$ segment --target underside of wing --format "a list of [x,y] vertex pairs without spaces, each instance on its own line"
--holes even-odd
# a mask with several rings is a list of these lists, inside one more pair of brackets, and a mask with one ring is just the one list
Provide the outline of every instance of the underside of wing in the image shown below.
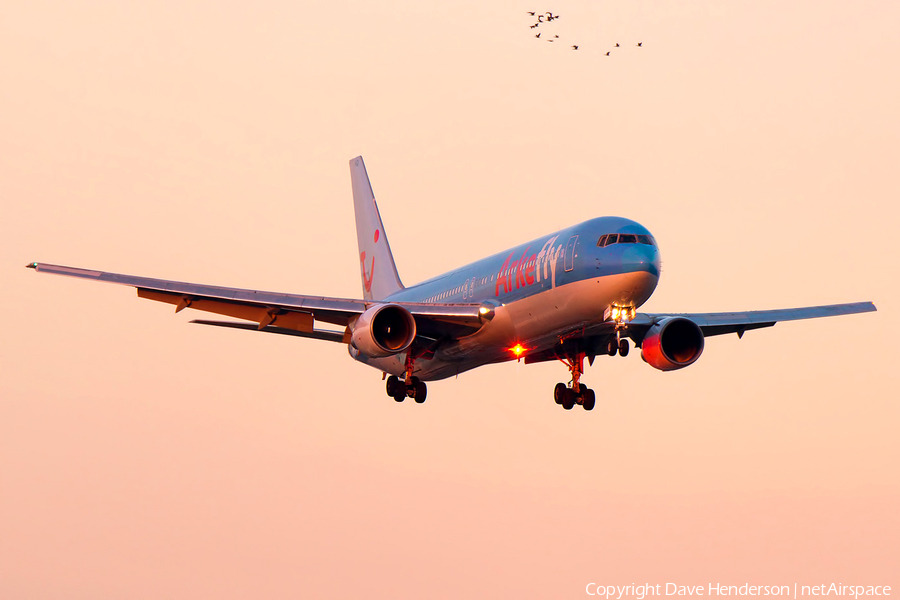
[[[347,342],[346,332],[342,333],[318,329],[314,323],[320,322],[347,328],[351,322],[377,303],[354,299],[288,294],[190,283],[134,276],[34,262],[26,266],[40,272],[131,286],[136,288],[139,297],[174,305],[176,312],[189,308],[249,321],[254,324],[218,322],[203,322],[203,324],[280,333],[297,332],[303,337]],[[453,339],[474,333],[483,325],[477,304],[439,305],[415,303],[397,303],[412,314],[415,319],[418,333],[430,339]]]
[[[706,337],[730,333],[742,335],[744,331],[771,326],[778,322],[837,316],[876,311],[876,308],[872,302],[853,303],[808,307],[740,312],[647,314],[638,316],[646,317],[648,326],[665,318],[679,317],[688,319],[697,324]],[[635,322],[636,327],[642,323]]]
[[630,337],[639,348],[651,328],[672,320],[687,320],[693,322],[704,337],[735,333],[740,337],[747,331],[774,326],[777,322],[808,319],[870,312],[878,310],[871,301],[843,304],[783,309],[737,312],[699,313],[638,313],[633,320],[623,325],[617,330],[616,323],[610,320],[599,323],[583,325],[563,335],[558,336],[555,344],[524,356],[526,363],[561,360],[582,352],[591,360],[595,356],[607,353],[610,341],[617,342],[619,337]]
[[261,329],[256,325],[252,323],[247,323],[227,321],[199,320],[192,320],[191,323],[226,328],[239,329],[294,336],[343,343],[349,343],[349,335],[345,332],[316,329],[309,331],[303,331],[290,328],[271,326],[266,326]]

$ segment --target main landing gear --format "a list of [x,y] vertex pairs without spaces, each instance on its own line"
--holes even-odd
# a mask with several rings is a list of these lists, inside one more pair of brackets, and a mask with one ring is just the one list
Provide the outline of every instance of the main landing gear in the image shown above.
[[[596,400],[595,392],[580,382],[580,378],[583,373],[583,366],[586,356],[585,352],[579,351],[569,355],[564,359],[560,359],[568,368],[572,376],[570,386],[560,382],[555,386],[553,395],[555,402],[567,410],[571,410],[576,404],[581,405],[587,412],[594,408]],[[606,353],[611,356],[619,355],[625,357],[629,352],[629,341],[617,332],[616,337],[610,339],[606,347]]]
[[416,403],[423,403],[427,395],[427,387],[425,382],[420,381],[418,377],[411,377],[409,382],[401,380],[396,376],[391,376],[387,377],[386,388],[387,395],[391,397],[397,402],[403,402],[407,396],[414,399]]
[[397,402],[403,402],[406,397],[414,398],[415,402],[420,404],[425,402],[427,394],[427,385],[418,378],[412,375],[414,360],[408,356],[406,364],[406,374],[403,380],[396,376],[392,375],[387,378],[386,385],[386,389],[387,395],[391,397]]
[[570,410],[577,404],[581,405],[586,411],[593,410],[596,401],[595,392],[580,382],[580,377],[583,372],[583,364],[585,357],[585,353],[579,351],[573,359],[569,359],[561,360],[569,369],[572,375],[571,388],[563,383],[559,383],[555,386],[554,393],[554,399],[557,404],[562,405],[564,409]]

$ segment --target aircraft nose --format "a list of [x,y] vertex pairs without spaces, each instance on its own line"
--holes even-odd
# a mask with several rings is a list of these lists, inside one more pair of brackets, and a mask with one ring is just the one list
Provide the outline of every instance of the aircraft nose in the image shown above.
[[646,272],[658,278],[660,274],[661,260],[658,248],[654,246],[643,244],[636,244],[630,246],[622,255],[623,270],[627,272]]

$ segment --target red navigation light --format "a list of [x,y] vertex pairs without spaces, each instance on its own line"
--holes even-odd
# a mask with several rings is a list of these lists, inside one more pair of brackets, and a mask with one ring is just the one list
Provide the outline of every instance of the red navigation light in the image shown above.
[[527,350],[525,347],[518,343],[508,350],[515,355],[517,359],[520,359],[521,357]]

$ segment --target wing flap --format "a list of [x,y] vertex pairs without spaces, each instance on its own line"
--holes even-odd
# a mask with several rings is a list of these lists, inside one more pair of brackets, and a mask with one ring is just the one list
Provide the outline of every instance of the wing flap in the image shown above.
[[259,329],[272,325],[304,332],[312,332],[314,327],[314,315],[311,313],[250,304],[237,303],[233,301],[225,301],[168,292],[162,292],[145,288],[137,288],[137,295],[142,298],[176,305],[176,312],[189,308],[256,322]]
[[289,328],[270,326],[259,328],[249,323],[245,323],[225,321],[197,320],[192,320],[191,323],[220,327],[256,331],[323,340],[341,343],[349,343],[349,334],[340,332],[314,329],[309,331],[300,331],[295,329]]

